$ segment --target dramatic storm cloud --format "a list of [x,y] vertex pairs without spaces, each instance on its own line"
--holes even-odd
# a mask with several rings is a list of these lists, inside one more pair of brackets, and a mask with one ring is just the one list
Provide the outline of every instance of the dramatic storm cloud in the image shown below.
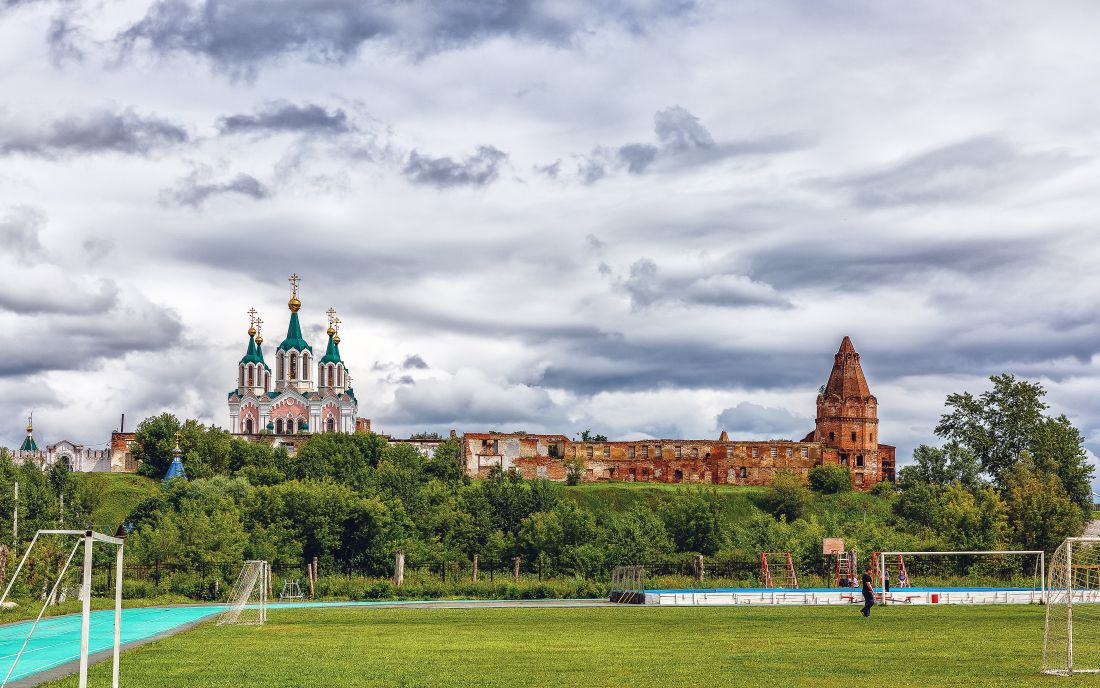
[[142,0],[119,4],[72,0],[0,0],[0,151],[0,346],[0,444],[16,444],[32,408],[43,443],[66,438],[102,445],[121,413],[135,419],[166,410],[226,425],[225,397],[247,343],[248,309],[259,310],[267,342],[276,347],[287,327],[288,274],[301,274],[302,328],[315,350],[323,349],[330,305],[341,320],[341,353],[353,376],[361,414],[386,433],[517,430],[575,433],[587,428],[615,437],[803,437],[813,424],[815,398],[844,334],[852,336],[880,405],[881,435],[907,461],[915,444],[930,441],[947,393],[984,390],[986,376],[1007,371],[1044,383],[1052,406],[1082,428],[1090,451],[1100,451],[1100,232],[1100,147],[1094,98],[1099,20],[1092,3],[906,6],[877,2],[461,2]]

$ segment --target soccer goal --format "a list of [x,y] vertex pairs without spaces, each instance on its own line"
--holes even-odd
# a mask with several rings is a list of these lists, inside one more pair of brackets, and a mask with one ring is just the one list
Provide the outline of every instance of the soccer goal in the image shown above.
[[[952,591],[987,598],[989,602],[1043,602],[1046,597],[1046,563],[1045,552],[1038,550],[982,550],[978,551],[882,552],[873,555],[873,571],[876,585],[883,594],[883,604],[899,601],[897,595],[905,595],[905,588],[938,589],[947,592]],[[883,582],[890,579],[892,595],[886,595]]]
[[1100,673],[1100,538],[1068,538],[1055,552],[1051,561],[1047,590],[1047,606],[1041,671],[1046,674],[1071,675],[1078,673]]
[[[48,607],[56,601],[64,581],[73,579],[74,575],[66,576],[71,572],[75,573],[71,566],[82,546],[83,550],[78,595],[82,602],[79,653],[79,688],[87,688],[88,678],[94,544],[101,543],[116,546],[114,585],[114,615],[112,687],[119,688],[119,661],[121,634],[121,611],[123,572],[124,540],[89,530],[39,530],[33,537],[15,570],[0,600],[1,609],[14,588],[36,545],[43,541],[43,536],[60,539],[63,544],[73,540],[73,545],[63,563],[59,561],[56,577],[48,590],[42,594],[42,608],[29,629],[0,686],[6,686],[12,678],[18,663],[26,650]],[[107,648],[97,648],[93,651],[99,651]]]
[[644,604],[645,576],[645,567],[638,565],[618,566],[613,569],[611,582],[610,601],[618,603],[631,604]]
[[250,560],[245,562],[230,594],[227,610],[220,615],[216,625],[263,625],[266,621],[268,590],[270,578],[270,569],[267,561],[257,560]]
[[799,587],[797,576],[791,553],[787,552],[761,552],[761,580],[763,588],[798,589]]

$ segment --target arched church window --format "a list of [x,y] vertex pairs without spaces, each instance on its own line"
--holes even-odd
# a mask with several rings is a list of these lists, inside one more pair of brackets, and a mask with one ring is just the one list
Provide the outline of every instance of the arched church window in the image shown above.
[[255,371],[253,366],[249,364],[247,375],[248,380],[247,385],[249,387],[254,387],[254,377]]
[[243,386],[244,384],[244,368],[242,365],[239,369],[239,386]]
[[829,441],[831,442],[835,441],[835,432],[829,432]]
[[253,422],[251,418],[247,418],[245,422],[245,434],[253,434]]
[[284,434],[284,423],[282,419],[277,419],[275,424],[275,428],[276,434]]
[[285,377],[285,354],[280,354],[277,361],[278,369],[277,373],[280,380]]
[[309,379],[309,355],[306,353],[302,353],[302,377],[305,381]]
[[289,370],[289,379],[293,380],[297,379],[297,369],[298,359],[296,353],[290,353]]
[[326,423],[326,430],[329,432],[335,432],[335,421],[333,417],[329,417]]

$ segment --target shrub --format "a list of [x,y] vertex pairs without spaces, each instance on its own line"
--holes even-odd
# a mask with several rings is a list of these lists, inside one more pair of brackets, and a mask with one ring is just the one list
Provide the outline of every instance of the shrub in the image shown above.
[[844,466],[834,464],[815,466],[809,473],[809,482],[811,489],[822,494],[834,494],[851,491],[851,477],[849,472]]
[[779,471],[774,477],[771,484],[766,490],[762,498],[762,507],[777,518],[783,516],[789,521],[793,521],[803,515],[810,501],[810,493],[803,483],[802,478],[793,472],[785,471]]

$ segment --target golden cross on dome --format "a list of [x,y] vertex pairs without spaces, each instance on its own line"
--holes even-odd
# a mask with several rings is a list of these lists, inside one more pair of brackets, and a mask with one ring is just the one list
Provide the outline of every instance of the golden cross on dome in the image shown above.
[[179,443],[180,437],[180,432],[177,431],[175,434],[175,449],[178,450],[180,449]]
[[250,317],[250,326],[255,326],[257,322],[257,312],[254,307],[249,309],[248,313]]
[[338,332],[340,324],[342,323],[341,319],[337,317],[333,317],[331,323],[333,326],[337,331]]
[[254,321],[254,325],[259,333],[262,333],[262,328],[263,320],[257,317]]
[[298,285],[301,279],[295,272],[290,277],[288,281],[292,284],[292,295],[297,297],[298,289]]
[[332,325],[335,321],[336,317],[336,312],[334,308],[330,307],[326,312],[328,319],[329,324]]

